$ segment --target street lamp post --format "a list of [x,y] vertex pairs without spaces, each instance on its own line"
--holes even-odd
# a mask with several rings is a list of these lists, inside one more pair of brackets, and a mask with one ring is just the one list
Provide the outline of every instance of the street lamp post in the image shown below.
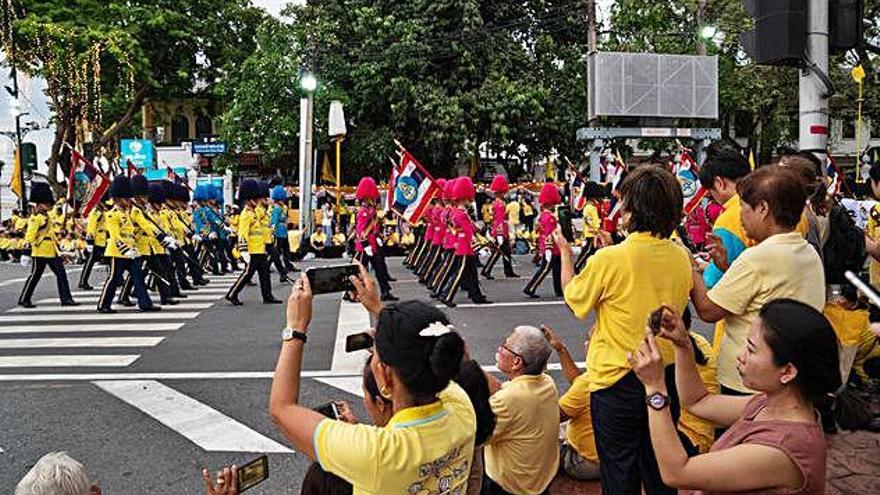
[[299,227],[303,236],[310,234],[312,227],[311,199],[312,195],[312,176],[313,124],[314,93],[317,87],[317,81],[313,74],[307,70],[301,70],[299,84],[303,94],[300,101],[301,107],[299,162],[299,173],[300,193],[299,204],[300,210]]
[[[21,147],[22,141],[20,120],[21,116],[26,115],[21,113],[20,109],[19,90],[17,77],[16,44],[16,37],[14,32],[10,34],[10,48],[9,59],[11,70],[10,74],[12,81],[12,88],[6,87],[7,92],[14,98],[13,109],[16,125],[16,148],[20,164],[21,156]],[[23,169],[19,175],[19,186],[22,193],[20,199],[20,209],[23,215],[27,213],[27,205]],[[13,19],[7,18],[12,14],[7,9],[5,21],[7,25],[12,26]]]

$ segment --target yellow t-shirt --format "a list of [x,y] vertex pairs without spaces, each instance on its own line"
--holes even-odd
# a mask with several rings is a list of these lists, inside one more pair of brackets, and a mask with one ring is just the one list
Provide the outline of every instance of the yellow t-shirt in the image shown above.
[[570,418],[566,433],[567,441],[577,452],[580,456],[592,462],[598,462],[598,458],[595,441],[590,409],[589,375],[584,373],[575,378],[567,392],[559,399],[559,408]]
[[[688,436],[692,443],[699,448],[699,453],[708,453],[715,440],[715,425],[711,422],[691,414],[686,408],[682,407],[678,423],[678,430]],[[710,393],[720,393],[720,388],[717,378],[717,358],[712,352],[712,346],[704,337],[694,332],[690,332],[697,346],[708,359],[705,365],[697,364],[698,372],[702,381]]]
[[385,428],[325,419],[319,424],[314,434],[314,445],[317,459],[323,469],[339,476],[352,484],[354,495],[375,494],[432,494],[465,493],[473,455],[476,424],[475,412],[468,396],[457,384],[451,383],[439,396],[440,400],[428,405],[403,409],[395,414]]
[[508,218],[508,223],[513,226],[519,225],[520,221],[519,220],[520,207],[519,203],[515,201],[512,201],[506,205],[506,210]]
[[[646,324],[650,313],[665,303],[681,314],[687,304],[693,283],[691,263],[687,252],[669,239],[662,239],[638,232],[631,234],[620,244],[598,250],[587,262],[586,266],[564,289],[565,302],[578,318],[584,319],[592,310],[596,311],[596,324],[587,357],[587,370],[590,376],[590,388],[592,392],[610,387],[632,370],[626,357],[644,341]],[[673,363],[674,353],[670,343],[660,339],[659,344],[665,363]]]
[[831,324],[841,345],[846,346],[855,346],[859,344],[865,331],[870,331],[869,312],[865,309],[848,310],[837,304],[829,302],[825,304],[823,313]]
[[486,474],[508,492],[530,495],[541,493],[547,488],[557,472],[559,459],[559,426],[558,395],[553,379],[546,374],[536,375],[523,375],[504,383],[501,389],[490,397],[490,405],[496,417],[496,425],[492,436],[485,446],[484,453]]
[[591,202],[587,202],[582,210],[584,223],[583,232],[583,237],[586,239],[591,239],[596,236],[601,227],[601,223],[597,207]]
[[337,246],[341,246],[345,244],[345,240],[346,240],[345,234],[341,233],[335,233],[332,239],[332,241],[333,245]]
[[493,216],[492,215],[492,203],[488,202],[482,205],[481,211],[483,222],[488,225],[491,224]]
[[[880,240],[880,203],[873,206],[868,216],[866,227],[866,234],[875,240]],[[871,285],[876,286],[880,285],[880,263],[872,257],[869,257],[869,272]]]
[[290,229],[288,232],[288,240],[290,252],[295,252],[299,250],[301,243],[302,234],[300,230],[296,229]]
[[736,365],[736,357],[745,346],[751,322],[757,317],[760,310],[767,302],[780,298],[789,298],[803,302],[822,312],[825,305],[825,284],[822,263],[815,249],[797,231],[772,236],[755,246],[745,250],[731,265],[718,282],[708,293],[708,299],[732,314],[724,319],[724,330],[718,360],[718,378],[721,385],[746,393],[752,392],[742,384]]
[[318,230],[310,236],[310,241],[313,245],[317,245],[321,248],[325,247],[327,236],[322,230]]

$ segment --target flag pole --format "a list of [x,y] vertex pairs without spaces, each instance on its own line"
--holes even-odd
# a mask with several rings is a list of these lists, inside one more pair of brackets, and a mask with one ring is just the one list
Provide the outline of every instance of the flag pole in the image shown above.
[[344,136],[340,135],[336,140],[336,187],[337,199],[336,203],[337,223],[339,219],[341,206],[341,146]]

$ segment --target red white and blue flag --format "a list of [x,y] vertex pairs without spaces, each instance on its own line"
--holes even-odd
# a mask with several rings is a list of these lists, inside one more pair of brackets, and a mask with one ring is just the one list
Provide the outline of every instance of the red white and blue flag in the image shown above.
[[110,187],[110,178],[74,149],[71,149],[71,172],[68,183],[68,201],[75,207],[79,204],[81,216],[85,216],[100,202],[104,194]]
[[698,176],[699,172],[699,168],[687,149],[682,147],[680,150],[679,162],[675,167],[674,172],[681,186],[684,200],[684,211],[685,215],[690,214],[703,200],[707,196],[708,192],[701,184]]
[[389,197],[390,209],[411,224],[417,223],[429,205],[431,200],[439,190],[434,179],[427,171],[409,152],[404,150],[400,165],[397,169],[397,173],[393,180],[393,189],[389,188]]
[[586,200],[584,194],[586,180],[577,168],[570,164],[569,165],[570,171],[571,171],[569,184],[569,188],[571,192],[571,208],[575,211],[579,211],[583,209],[586,203]]

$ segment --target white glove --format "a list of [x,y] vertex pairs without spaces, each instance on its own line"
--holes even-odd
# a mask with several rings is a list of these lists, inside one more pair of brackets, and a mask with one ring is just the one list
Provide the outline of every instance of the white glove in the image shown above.
[[245,262],[249,264],[251,260],[251,258],[249,252],[245,251],[241,251],[243,252],[240,252],[240,256]]
[[217,235],[215,232],[211,232],[210,234],[209,232],[208,238],[213,241],[214,240],[216,240],[218,236]]
[[129,258],[133,260],[138,258],[139,256],[137,249],[133,248],[126,252],[126,254]]
[[367,255],[368,256],[372,257],[373,255],[373,251],[372,247],[368,245],[364,250]]
[[193,235],[192,237],[193,241],[197,242],[198,243],[202,242],[202,237],[199,235]]
[[376,238],[378,239],[376,241],[378,246],[380,247],[384,245],[383,242],[384,241],[380,238]]
[[26,255],[22,254],[20,258],[20,263],[22,267],[29,267],[32,261],[32,260],[31,256]]
[[224,226],[223,229],[230,234],[235,234],[235,230],[228,226]]
[[552,251],[549,249],[545,249],[545,253],[544,256],[545,260],[549,262],[551,260],[552,256]]
[[166,245],[167,248],[171,250],[177,250],[179,246],[176,240],[172,238],[171,237]]
[[496,236],[496,241],[499,246],[503,245],[504,241],[504,240],[503,236],[499,235]]

